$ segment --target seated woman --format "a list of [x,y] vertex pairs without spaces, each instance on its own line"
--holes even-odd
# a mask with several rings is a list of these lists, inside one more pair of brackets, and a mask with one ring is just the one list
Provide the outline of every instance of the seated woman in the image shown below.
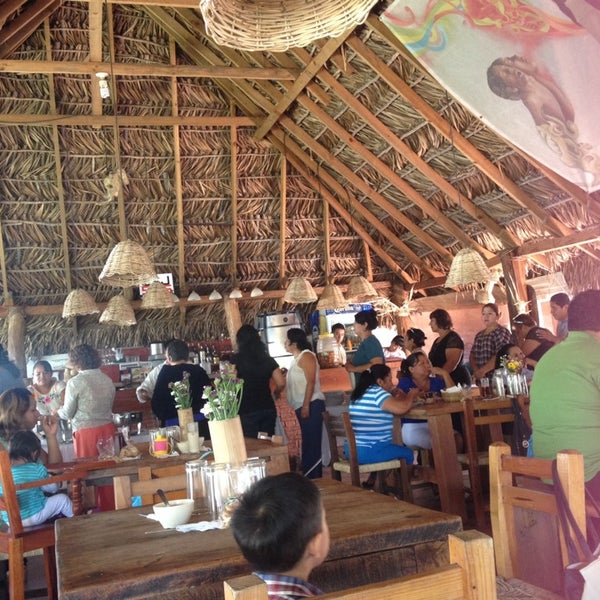
[[[409,355],[402,364],[401,376],[398,386],[404,393],[416,389],[419,395],[423,397],[428,394],[438,394],[443,389],[452,387],[454,384],[448,372],[438,367],[432,367],[428,357],[424,352],[418,351]],[[404,443],[408,446],[428,449],[432,448],[431,437],[427,421],[402,418],[402,435]]]
[[389,367],[381,364],[374,364],[367,370],[362,372],[356,388],[352,392],[349,411],[355,435],[359,463],[363,464],[375,462],[381,462],[394,459],[405,459],[408,464],[413,464],[413,454],[410,449],[393,443],[392,439],[393,419],[395,414],[402,415],[410,409],[417,394],[413,391],[407,394],[393,387],[391,371]]

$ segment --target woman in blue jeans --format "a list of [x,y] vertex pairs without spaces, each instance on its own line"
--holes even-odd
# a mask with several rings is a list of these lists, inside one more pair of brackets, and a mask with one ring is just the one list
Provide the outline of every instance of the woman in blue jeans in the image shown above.
[[294,409],[300,425],[302,437],[302,471],[308,478],[320,478],[322,474],[321,451],[322,429],[322,415],[325,409],[324,396],[320,387],[318,362],[316,356],[312,351],[305,332],[298,328],[292,328],[287,331],[285,347],[293,356],[293,360],[288,370],[286,385],[286,397],[289,404]]
[[418,393],[416,389],[405,393],[394,386],[390,369],[387,365],[375,364],[362,373],[356,388],[352,392],[349,412],[355,435],[359,464],[382,462],[394,459],[405,459],[408,464],[413,464],[413,453],[411,449],[394,443],[392,434],[394,415],[402,415],[410,410]]

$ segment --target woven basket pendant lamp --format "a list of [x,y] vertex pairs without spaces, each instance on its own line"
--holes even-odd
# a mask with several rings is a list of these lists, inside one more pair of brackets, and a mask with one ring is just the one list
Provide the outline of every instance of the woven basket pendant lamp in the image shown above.
[[136,324],[136,319],[133,309],[127,299],[121,294],[110,299],[104,311],[99,318],[100,323],[109,325],[126,326],[131,326]]
[[359,276],[355,276],[350,279],[346,293],[347,302],[367,302],[375,299],[379,297],[379,295],[373,286],[365,277]]
[[308,280],[304,278],[296,277],[297,278],[292,278],[288,286],[284,295],[283,300],[285,302],[296,304],[303,304],[315,302],[318,300],[317,296]]
[[63,308],[62,317],[65,318],[99,313],[100,311],[94,299],[87,291],[80,289],[75,289],[70,292],[65,300]]
[[139,243],[129,240],[125,240],[120,242],[113,248],[99,277],[100,282],[115,287],[120,287],[124,288],[143,284],[147,284],[157,279],[154,267],[145,249]]
[[159,281],[153,281],[149,286],[144,294],[141,303],[141,309],[155,309],[172,308],[175,304],[175,297],[168,287]]
[[445,283],[445,287],[454,288],[452,287],[470,286],[489,281],[494,279],[494,276],[487,266],[479,253],[474,248],[466,248],[457,252],[453,260]]
[[317,303],[317,310],[334,309],[340,309],[347,306],[347,302],[343,294],[338,286],[333,284],[327,284],[324,289]]
[[364,22],[377,0],[200,0],[200,7],[208,35],[218,44],[241,50],[282,52],[293,47],[303,47],[318,39],[329,37],[333,38],[341,36],[344,32]]

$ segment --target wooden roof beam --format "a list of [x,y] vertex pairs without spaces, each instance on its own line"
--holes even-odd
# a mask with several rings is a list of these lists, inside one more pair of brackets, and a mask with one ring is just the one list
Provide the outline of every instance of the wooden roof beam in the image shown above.
[[[88,62],[68,61],[0,60],[0,72],[30,74],[48,73],[78,75],[94,75],[98,72],[112,72],[116,76],[184,77],[203,77],[215,79],[281,80],[295,81],[300,73],[300,69],[245,67],[231,67],[226,65],[210,66],[178,65],[168,65],[153,63],[140,64],[126,63],[112,63],[103,62],[100,55]],[[99,32],[101,38],[102,31],[94,31],[95,38]]]
[[[285,147],[288,157],[295,156],[307,168],[318,176],[318,180],[328,187],[324,189],[328,192],[324,196],[336,211],[345,218],[350,225],[364,238],[357,228],[356,221],[329,190],[334,191],[339,197],[347,198],[349,206],[358,214],[368,222],[400,252],[404,254],[408,259],[419,267],[422,271],[427,272],[435,276],[440,275],[430,267],[408,246],[401,240],[373,214],[366,210],[364,206],[341,184],[327,172],[295,142],[288,137],[285,138],[285,143],[283,145],[284,133],[273,134],[273,143],[281,144]],[[361,225],[360,230],[370,237]],[[303,174],[308,171],[303,168]]]
[[[122,126],[135,127],[171,127],[177,125],[184,125],[192,127],[208,127],[253,126],[257,124],[255,120],[247,116],[227,117],[195,116],[157,116],[151,115],[135,116],[119,115],[119,122]],[[99,127],[113,125],[115,116],[105,115],[101,116],[83,115],[76,115],[70,116],[53,113],[45,115],[23,114],[0,114],[0,125],[21,125],[42,126],[55,125]]]
[[2,28],[2,43],[0,43],[0,58],[7,56],[27,40],[43,21],[55,11],[61,4],[63,0],[37,0],[18,16],[7,25]]
[[0,5],[0,28],[12,14],[16,12],[27,0],[4,0]]
[[[90,55],[89,53],[90,62],[98,62],[102,61],[102,31],[103,7],[102,0],[90,0],[88,13],[89,15],[89,39]],[[99,80],[94,73],[90,73],[91,106],[93,115],[102,115],[102,98],[100,94]],[[106,72],[111,73],[112,69],[110,65]]]
[[350,28],[343,34],[339,37],[328,40],[317,55],[306,62],[306,66],[289,90],[285,93],[260,126],[255,134],[255,138],[259,140],[263,138],[271,128],[295,100],[315,75],[331,57],[344,42],[347,37],[351,34],[354,28]]
[[[558,220],[552,217],[515,183],[509,178],[457,130],[426,102],[373,52],[363,43],[355,37],[352,40],[352,46],[373,69],[416,110],[442,135],[476,165],[478,169],[493,181],[521,206],[525,208],[536,216],[545,226],[548,230],[557,235],[567,235],[572,231]],[[378,18],[372,16],[367,19],[367,24],[397,49],[403,45]],[[420,68],[424,71],[422,64]]]
[[544,253],[595,242],[600,242],[600,225],[596,225],[573,233],[567,236],[550,237],[539,240],[524,243],[521,247],[516,250],[516,256],[523,257]]

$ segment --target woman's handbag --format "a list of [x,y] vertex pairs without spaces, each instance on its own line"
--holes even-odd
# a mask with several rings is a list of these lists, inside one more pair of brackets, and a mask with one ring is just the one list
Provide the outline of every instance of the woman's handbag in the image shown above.
[[[564,587],[563,594],[566,600],[596,600],[600,598],[600,539],[594,525],[589,517],[585,518],[588,528],[589,543],[581,531],[569,506],[564,489],[559,477],[556,460],[553,460],[553,472],[554,488],[556,499],[560,526],[563,532],[568,553],[570,564],[565,568],[563,581]],[[597,501],[586,491],[587,500],[598,510]],[[595,550],[591,550],[590,543]]]
[[514,455],[523,456],[527,456],[532,430],[528,423],[518,398],[517,396],[512,396],[512,409],[514,416],[513,429],[511,443],[511,453]]

